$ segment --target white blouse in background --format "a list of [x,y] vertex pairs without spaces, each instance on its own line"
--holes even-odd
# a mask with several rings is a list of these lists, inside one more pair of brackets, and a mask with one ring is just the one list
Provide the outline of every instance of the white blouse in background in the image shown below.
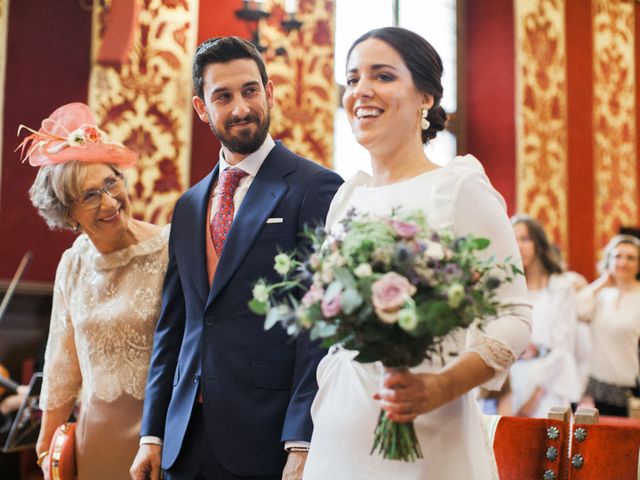
[[640,290],[626,291],[621,291],[617,288],[603,288],[595,296],[591,287],[585,287],[579,294],[580,316],[589,322],[591,337],[591,359],[589,367],[590,376],[602,382],[622,386],[636,386],[636,380],[640,374],[640,368],[638,356],[638,342],[640,338]]

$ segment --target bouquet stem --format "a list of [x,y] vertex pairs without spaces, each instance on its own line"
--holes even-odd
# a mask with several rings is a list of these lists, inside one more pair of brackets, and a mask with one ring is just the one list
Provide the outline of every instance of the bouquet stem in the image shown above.
[[416,434],[413,422],[407,423],[398,423],[388,418],[385,411],[381,409],[374,434],[374,443],[370,455],[376,451],[385,459],[412,462],[423,457],[419,442]]

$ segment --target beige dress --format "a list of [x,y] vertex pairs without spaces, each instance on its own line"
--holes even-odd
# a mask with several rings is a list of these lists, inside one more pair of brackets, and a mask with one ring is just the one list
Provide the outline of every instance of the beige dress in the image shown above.
[[167,224],[160,233],[150,239],[122,250],[108,254],[100,254],[86,235],[81,235],[63,255],[56,273],[50,329],[45,357],[44,380],[40,402],[43,409],[52,409],[79,398],[80,410],[76,432],[76,451],[79,480],[117,480],[130,478],[128,472],[137,450],[146,380],[156,323],[160,313],[162,284],[167,265],[169,229]]

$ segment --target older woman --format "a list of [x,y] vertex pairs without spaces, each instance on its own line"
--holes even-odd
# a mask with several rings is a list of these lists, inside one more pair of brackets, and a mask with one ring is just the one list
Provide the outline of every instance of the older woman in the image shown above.
[[47,454],[55,428],[67,421],[78,399],[80,406],[75,436],[78,480],[125,479],[137,448],[146,378],[155,324],[159,315],[162,283],[168,260],[167,248],[169,227],[162,228],[132,218],[122,170],[136,162],[136,154],[119,144],[109,141],[98,127],[88,107],[80,102],[59,107],[22,145],[31,164],[40,168],[30,191],[32,203],[51,228],[68,228],[80,234],[71,247],[62,256],[56,272],[50,329],[45,357],[44,380],[40,402],[43,410],[42,426],[36,448],[41,466],[47,477],[49,459]]
[[627,398],[636,387],[640,372],[638,353],[638,343],[640,339],[640,282],[638,278],[640,274],[640,240],[631,235],[617,235],[611,239],[604,250],[604,257],[600,266],[601,276],[584,289],[579,294],[581,320],[589,322],[592,348],[587,395],[592,399],[602,415],[628,416]]

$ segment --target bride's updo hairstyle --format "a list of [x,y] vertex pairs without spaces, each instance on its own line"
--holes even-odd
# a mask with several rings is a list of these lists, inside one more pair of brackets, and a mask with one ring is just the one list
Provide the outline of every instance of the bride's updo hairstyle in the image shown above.
[[418,34],[400,27],[385,27],[372,30],[359,37],[352,45],[347,54],[347,63],[353,50],[357,45],[370,38],[374,38],[383,41],[398,52],[410,72],[414,83],[418,91],[430,94],[434,99],[434,103],[428,114],[427,118],[430,123],[430,127],[422,132],[422,140],[424,144],[435,137],[438,131],[444,130],[448,115],[440,105],[443,94],[441,79],[443,72],[443,66],[440,56],[431,44]]

